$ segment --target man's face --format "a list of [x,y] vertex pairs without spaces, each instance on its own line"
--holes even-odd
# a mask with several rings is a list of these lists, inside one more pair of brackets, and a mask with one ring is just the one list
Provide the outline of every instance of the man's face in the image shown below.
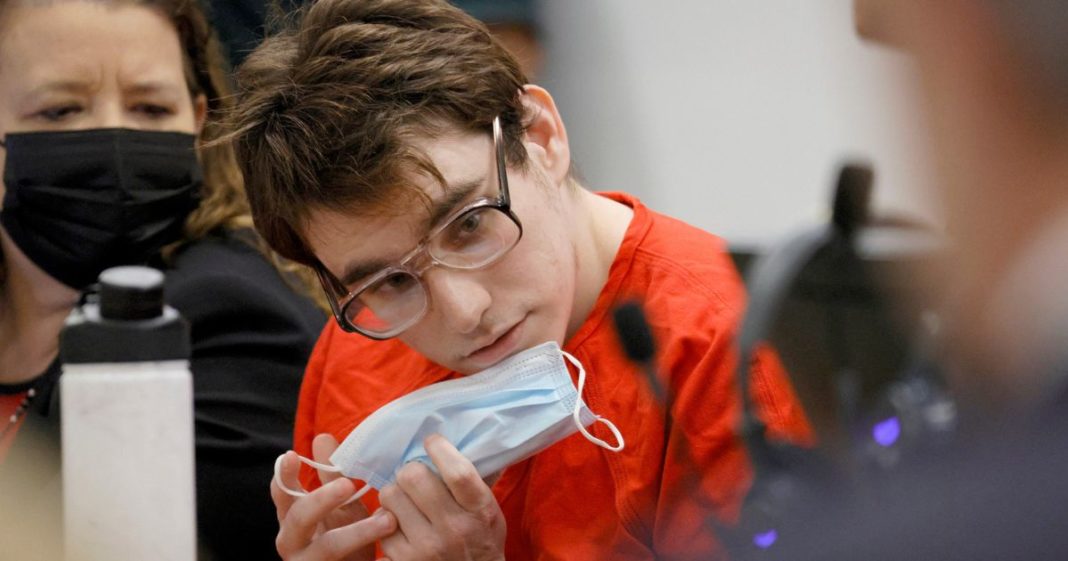
[[[551,184],[533,160],[525,172],[508,168],[512,208],[524,227],[521,241],[498,261],[481,270],[457,270],[434,266],[421,275],[430,298],[425,316],[397,337],[410,347],[440,365],[466,374],[479,371],[517,352],[552,339],[563,345],[576,294],[576,254],[574,245],[570,197],[566,196],[567,185]],[[355,213],[321,209],[312,211],[304,235],[316,256],[336,278],[346,278],[346,273],[371,263],[395,264],[420,243],[434,225],[427,206],[414,201],[406,213]],[[481,197],[499,197],[491,135],[455,133],[415,143],[434,163],[448,184],[444,191],[435,180],[420,175],[412,180],[430,199],[430,208],[443,206],[443,215]],[[351,279],[348,290],[360,283],[360,279]]]

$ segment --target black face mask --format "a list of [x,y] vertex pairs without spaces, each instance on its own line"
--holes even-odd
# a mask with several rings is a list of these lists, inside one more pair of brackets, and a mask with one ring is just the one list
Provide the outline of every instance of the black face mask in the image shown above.
[[93,129],[76,131],[11,133],[2,144],[7,151],[4,179],[6,190],[0,215],[0,222],[15,244],[37,265],[62,283],[79,290],[91,284],[104,269],[119,265],[143,263],[158,253],[163,246],[178,239],[186,219],[198,204],[202,175],[195,151],[195,136],[183,133],[116,129]]

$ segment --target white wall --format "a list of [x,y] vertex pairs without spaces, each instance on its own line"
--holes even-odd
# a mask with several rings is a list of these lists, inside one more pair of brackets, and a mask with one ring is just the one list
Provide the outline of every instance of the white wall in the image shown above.
[[765,245],[825,217],[838,164],[850,156],[863,156],[876,167],[876,210],[908,212],[932,219],[923,191],[930,183],[929,165],[917,123],[918,101],[912,93],[913,71],[904,55],[859,41],[852,28],[851,0],[544,0],[542,7],[547,55],[542,82],[554,95],[568,127],[576,163],[590,187],[600,190],[623,190],[637,194],[650,206],[725,237],[738,246]]

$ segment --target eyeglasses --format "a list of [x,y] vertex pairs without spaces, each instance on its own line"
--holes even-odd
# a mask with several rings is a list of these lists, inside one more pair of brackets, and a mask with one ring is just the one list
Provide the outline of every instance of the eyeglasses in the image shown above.
[[429,233],[416,248],[403,257],[398,264],[384,268],[350,291],[332,274],[321,265],[315,267],[337,322],[344,330],[380,340],[396,336],[420,320],[425,314],[429,301],[429,292],[421,276],[433,266],[464,270],[474,270],[489,266],[509,252],[519,241],[522,235],[522,224],[511,209],[501,126],[498,116],[492,126],[499,192],[499,198],[479,198],[451,214]]

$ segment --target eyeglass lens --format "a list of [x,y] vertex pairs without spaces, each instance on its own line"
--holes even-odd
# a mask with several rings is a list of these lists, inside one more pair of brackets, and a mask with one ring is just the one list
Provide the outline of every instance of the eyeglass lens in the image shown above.
[[[518,240],[520,231],[514,221],[498,207],[486,206],[472,209],[457,217],[429,241],[428,251],[434,262],[454,269],[473,269],[486,266],[510,250]],[[398,269],[391,272],[359,293],[346,309],[346,316],[353,325],[365,330],[377,333],[386,332],[410,321],[423,313],[426,306],[426,291],[417,275],[422,272],[408,269]]]

